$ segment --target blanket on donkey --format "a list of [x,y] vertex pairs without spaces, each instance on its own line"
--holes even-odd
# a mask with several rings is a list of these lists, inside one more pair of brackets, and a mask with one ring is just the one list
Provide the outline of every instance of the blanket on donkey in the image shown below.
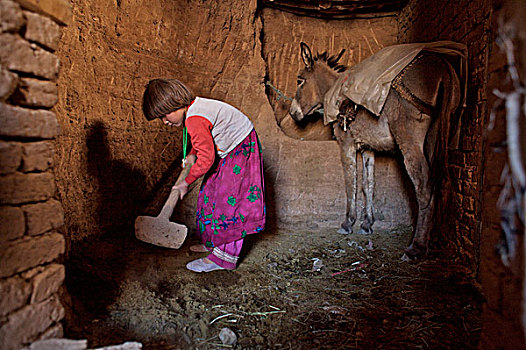
[[440,41],[436,42],[404,44],[389,46],[348,69],[341,75],[333,86],[326,94],[324,98],[324,124],[326,125],[335,121],[339,112],[339,107],[342,101],[347,98],[364,107],[374,114],[379,116],[386,100],[393,79],[422,51],[428,51],[450,56],[458,60],[458,72],[462,87],[462,105],[464,105],[467,85],[467,47],[463,44],[450,41]]

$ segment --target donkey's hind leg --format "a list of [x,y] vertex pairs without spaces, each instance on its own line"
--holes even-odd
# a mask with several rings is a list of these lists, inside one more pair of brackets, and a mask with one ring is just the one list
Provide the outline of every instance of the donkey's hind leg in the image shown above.
[[432,228],[432,222],[434,207],[432,192],[432,186],[430,176],[430,168],[427,160],[424,154],[423,148],[424,136],[420,137],[416,127],[424,127],[424,125],[419,125],[415,123],[422,123],[415,120],[407,124],[414,124],[413,133],[408,133],[397,139],[398,144],[403,156],[406,170],[414,186],[418,207],[417,221],[412,241],[405,251],[407,258],[412,259],[424,256],[427,252],[427,248],[430,232]]
[[359,232],[361,234],[371,234],[373,231],[372,226],[374,222],[374,201],[373,203],[374,195],[375,180],[374,175],[374,166],[375,156],[373,151],[365,150],[361,153],[362,155],[363,166],[362,181],[362,190],[364,194],[365,198],[365,216],[363,221],[360,227],[361,228]]
[[432,187],[429,164],[424,152],[424,146],[427,133],[431,124],[431,118],[429,115],[422,113],[406,101],[396,98],[394,94],[389,94],[383,113],[389,113],[392,117],[389,123],[389,127],[402,154],[405,168],[413,184],[418,206],[417,218],[412,241],[405,251],[404,259],[410,259],[422,257],[427,253],[427,248],[430,232],[432,228],[432,222],[434,206],[432,199]]

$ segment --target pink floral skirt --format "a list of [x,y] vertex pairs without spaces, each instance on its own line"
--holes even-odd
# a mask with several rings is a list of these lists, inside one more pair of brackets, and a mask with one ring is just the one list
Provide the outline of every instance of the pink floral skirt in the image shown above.
[[264,229],[266,213],[265,203],[263,166],[261,152],[261,147],[256,131],[252,130],[250,134],[224,158],[220,159],[206,175],[202,183],[197,202],[197,236],[205,246],[211,250],[215,247],[242,239],[248,235],[260,232]]

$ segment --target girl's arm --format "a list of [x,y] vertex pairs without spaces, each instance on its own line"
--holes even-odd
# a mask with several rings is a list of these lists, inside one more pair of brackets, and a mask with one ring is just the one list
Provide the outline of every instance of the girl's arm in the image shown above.
[[185,182],[189,185],[207,173],[214,163],[215,157],[215,148],[213,138],[211,133],[212,125],[207,119],[197,116],[191,116],[186,119],[185,124],[191,139],[192,149],[189,153],[196,155],[197,159],[195,163],[192,167],[189,174],[185,179]]

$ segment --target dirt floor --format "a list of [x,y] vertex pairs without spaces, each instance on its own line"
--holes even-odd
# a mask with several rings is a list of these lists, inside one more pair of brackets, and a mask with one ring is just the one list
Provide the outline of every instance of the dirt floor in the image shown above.
[[[337,234],[335,228],[317,232],[267,232],[250,240],[244,259],[237,270],[198,274],[185,270],[185,263],[203,255],[187,250],[193,239],[189,238],[180,250],[170,250],[148,245],[122,234],[85,243],[69,257],[67,287],[70,294],[73,313],[69,318],[66,333],[69,338],[88,339],[90,347],[105,346],[133,340],[142,342],[145,349],[476,349],[480,333],[481,298],[476,289],[461,276],[451,264],[432,257],[424,262],[408,263],[400,260],[404,247],[410,239],[410,231],[376,232],[369,236]],[[223,345],[218,335],[223,328],[229,328],[237,337],[236,345]]]

